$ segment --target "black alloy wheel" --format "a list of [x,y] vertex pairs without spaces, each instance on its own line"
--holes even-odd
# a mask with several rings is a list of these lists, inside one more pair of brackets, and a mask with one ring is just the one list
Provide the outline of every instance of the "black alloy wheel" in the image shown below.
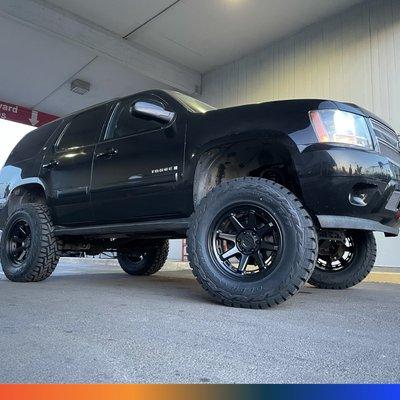
[[167,259],[169,250],[169,244],[168,240],[150,240],[150,239],[144,242],[136,242],[134,241],[126,245],[117,252],[117,258],[120,265],[123,270],[130,275],[137,276],[145,276],[152,275],[159,271],[164,265]]
[[127,256],[127,259],[133,264],[137,264],[137,265],[141,264],[144,260],[147,254],[148,253],[144,252],[135,251],[131,253],[130,252]]
[[222,271],[229,274],[238,279],[251,279],[253,280],[265,277],[273,271],[276,266],[283,247],[282,236],[281,231],[276,221],[272,216],[265,208],[251,204],[244,204],[236,207],[229,210],[225,210],[221,215],[217,217],[209,232],[209,244],[211,251]]
[[336,240],[324,239],[319,241],[319,251],[316,266],[317,268],[327,272],[336,272],[344,270],[350,266],[357,252],[352,235],[347,233],[342,240]]
[[376,256],[376,241],[373,232],[357,230],[352,231],[330,232],[320,231],[319,249],[316,266],[309,282],[313,286],[324,289],[346,289],[356,285],[365,279],[375,264]]
[[22,218],[15,221],[10,228],[9,233],[6,238],[5,244],[6,248],[5,250],[7,255],[13,266],[18,268],[23,264],[27,257],[30,250],[31,244],[32,235],[30,226],[27,220]]

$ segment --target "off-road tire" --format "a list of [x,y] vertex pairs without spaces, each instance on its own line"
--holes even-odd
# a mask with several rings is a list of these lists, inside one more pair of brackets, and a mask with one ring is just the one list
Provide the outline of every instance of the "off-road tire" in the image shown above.
[[[190,227],[188,231],[188,252],[190,264],[194,275],[203,288],[217,301],[227,306],[260,309],[277,305],[287,300],[294,295],[305,285],[312,273],[315,265],[317,250],[317,238],[315,229],[311,218],[295,195],[286,188],[274,182],[259,178],[247,177],[226,181],[214,188],[200,203],[191,218]],[[236,280],[224,274],[216,266],[216,262],[208,245],[208,232],[217,214],[231,206],[245,202],[250,202],[255,205],[265,207],[274,217],[279,225],[284,237],[284,246],[282,256],[277,267],[271,274],[261,281],[252,282]]]
[[164,265],[167,259],[169,251],[169,244],[168,240],[156,240],[158,241],[149,242],[142,248],[133,246],[134,251],[138,253],[143,253],[143,259],[138,262],[133,262],[130,258],[128,251],[121,251],[117,252],[117,258],[120,265],[123,270],[130,275],[137,276],[148,276],[157,273]]
[[[8,219],[3,232],[1,240],[1,262],[4,273],[8,279],[14,282],[36,282],[43,281],[51,275],[56,267],[60,257],[61,251],[61,243],[54,234],[54,228],[47,205],[37,204],[31,204],[27,203],[20,206],[20,208],[14,211]],[[17,267],[13,264],[6,250],[6,242],[13,224],[21,218],[28,222],[31,232],[31,244],[25,260],[22,264]]]
[[372,232],[358,230],[360,231],[351,231],[351,234],[355,241],[356,247],[356,252],[351,263],[346,269],[339,271],[326,271],[316,267],[309,281],[309,284],[322,289],[327,289],[340,290],[352,287],[363,281],[368,275],[375,264],[377,251],[376,241]]

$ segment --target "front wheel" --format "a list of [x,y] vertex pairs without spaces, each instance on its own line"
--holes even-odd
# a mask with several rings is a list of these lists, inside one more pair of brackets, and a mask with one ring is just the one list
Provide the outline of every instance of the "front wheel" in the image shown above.
[[190,264],[197,279],[206,291],[219,302],[229,306],[251,308],[265,308],[281,303],[298,292],[309,278],[313,270],[316,258],[317,242],[313,222],[298,199],[287,189],[274,182],[257,178],[242,178],[224,182],[215,188],[203,199],[193,215],[188,233],[188,248]]
[[123,249],[117,253],[117,258],[120,265],[123,270],[130,275],[136,276],[145,275],[150,275],[154,274],[160,270],[167,260],[169,249],[169,244],[168,240],[155,240],[153,241],[149,241],[145,244],[138,244],[132,243],[129,249]]
[[326,289],[345,289],[356,285],[365,279],[373,267],[376,259],[376,243],[375,238],[372,232],[364,231],[326,232],[322,231],[320,235],[319,244],[319,252],[315,269],[309,281],[310,284],[316,287]]

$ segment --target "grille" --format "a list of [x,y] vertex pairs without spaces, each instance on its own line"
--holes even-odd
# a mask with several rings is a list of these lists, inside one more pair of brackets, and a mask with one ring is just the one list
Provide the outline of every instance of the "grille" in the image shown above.
[[379,122],[371,118],[371,123],[378,140],[382,148],[382,145],[395,152],[398,153],[400,149],[399,137],[394,130],[393,130]]
[[400,192],[396,190],[390,198],[386,206],[386,209],[397,212],[400,206]]

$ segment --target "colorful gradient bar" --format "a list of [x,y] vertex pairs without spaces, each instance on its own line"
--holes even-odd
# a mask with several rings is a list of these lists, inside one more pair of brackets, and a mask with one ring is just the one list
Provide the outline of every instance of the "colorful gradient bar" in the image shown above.
[[153,400],[159,399],[168,400],[236,400],[248,399],[255,400],[290,400],[309,400],[313,399],[332,400],[372,400],[400,399],[400,385],[119,385],[96,385],[73,385],[69,384],[61,385],[0,385],[0,400],[47,400],[51,399],[60,400],[76,400],[80,399],[91,400],[130,400],[134,399]]

